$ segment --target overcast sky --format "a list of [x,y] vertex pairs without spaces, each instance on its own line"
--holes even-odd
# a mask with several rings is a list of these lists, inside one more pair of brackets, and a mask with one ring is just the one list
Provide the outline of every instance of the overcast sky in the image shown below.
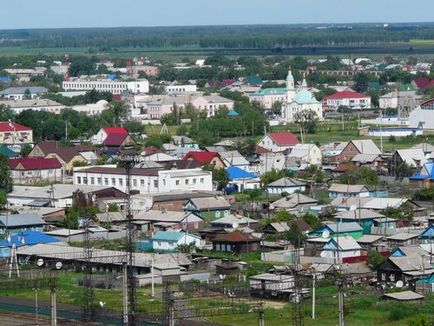
[[6,0],[0,2],[0,29],[68,27],[106,27],[129,26],[169,26],[192,25],[247,24],[276,24],[309,23],[374,22],[426,22],[433,21],[434,0],[251,0],[98,0]]

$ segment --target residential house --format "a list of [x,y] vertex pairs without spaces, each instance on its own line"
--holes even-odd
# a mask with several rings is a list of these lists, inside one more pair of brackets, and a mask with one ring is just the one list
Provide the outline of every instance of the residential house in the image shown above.
[[285,177],[275,181],[267,185],[267,192],[270,194],[280,194],[284,193],[288,194],[292,194],[296,192],[304,192],[306,188],[306,183],[293,178],[289,178]]
[[417,253],[406,256],[398,256],[392,255],[385,260],[381,265],[377,267],[377,279],[381,282],[390,282],[394,284],[398,281],[402,281],[405,283],[411,283],[423,277],[434,274],[434,270],[427,259]]
[[75,164],[86,164],[91,163],[95,159],[94,156],[89,157],[91,161],[86,160],[85,156],[88,155],[83,153],[94,152],[93,146],[84,144],[72,146],[71,147],[63,146],[60,142],[56,141],[42,141],[34,146],[28,155],[28,157],[36,158],[40,157],[49,158],[54,158],[58,160],[61,164],[65,172],[70,173],[73,169]]
[[293,157],[305,162],[309,165],[321,165],[322,161],[322,154],[320,149],[314,144],[296,144],[296,145],[289,149],[289,154],[288,152],[287,157]]
[[343,106],[347,107],[351,109],[362,109],[371,107],[371,97],[363,94],[352,91],[341,91],[336,93],[329,96],[324,97],[323,102],[323,106],[333,109],[337,110],[339,107]]
[[370,168],[374,170],[379,170],[383,167],[384,163],[384,159],[378,154],[359,154],[354,157],[353,157],[351,161],[355,166],[360,167],[366,167]]
[[416,171],[419,171],[422,167],[427,161],[427,158],[424,152],[421,148],[416,149],[401,149],[397,150],[393,153],[389,163],[389,174],[396,175],[400,168],[401,164],[405,164]]
[[420,243],[425,244],[434,244],[434,224],[431,224],[419,235]]
[[177,192],[158,194],[150,194],[148,195],[140,194],[133,196],[133,200],[137,196],[139,201],[143,201],[150,202],[150,206],[142,209],[149,209],[149,207],[154,210],[184,211],[184,206],[187,201],[192,198],[200,198],[213,196],[216,194],[212,192],[205,191],[185,192],[181,191]]
[[334,218],[341,223],[355,222],[359,224],[363,229],[363,234],[371,234],[371,229],[374,224],[374,220],[377,219],[381,220],[382,218],[386,218],[385,216],[374,211],[367,209],[355,209],[355,210],[339,212]]
[[0,122],[0,145],[16,146],[20,146],[26,144],[33,144],[33,130],[30,128],[19,124],[14,122]]
[[140,231],[147,233],[153,233],[157,231],[176,230],[184,230],[197,231],[203,228],[204,224],[203,220],[198,216],[190,212],[160,210],[147,210],[149,211],[134,213],[134,223]]
[[109,155],[113,155],[118,153],[120,149],[125,148],[123,147],[128,146],[134,145],[136,144],[132,137],[128,134],[109,134],[104,140],[102,144],[104,148],[104,149]]
[[369,197],[370,195],[369,189],[364,185],[353,185],[339,184],[335,183],[330,186],[328,190],[329,194],[329,198],[346,197],[346,198],[351,197]]
[[195,214],[199,216],[205,220],[214,220],[223,217],[229,216],[231,207],[230,203],[223,197],[219,196],[213,196],[215,197],[194,198],[190,198],[184,206],[184,210]]
[[381,235],[365,234],[361,237],[357,241],[362,248],[363,249],[367,251],[373,250],[379,252],[384,252],[386,249],[386,245],[383,241],[383,236]]
[[214,152],[194,151],[190,151],[184,156],[183,160],[194,160],[198,162],[202,165],[208,165],[212,166],[217,169],[224,168],[225,166],[223,162],[220,158],[218,154],[219,153]]
[[180,231],[179,232],[173,231],[159,231],[149,239],[152,244],[152,249],[158,252],[170,252],[177,251],[179,246],[184,245],[193,245],[196,247],[201,247],[201,241],[200,237]]
[[287,222],[274,222],[266,225],[263,229],[263,233],[268,234],[279,234],[290,231],[290,227]]
[[300,212],[308,211],[311,207],[318,204],[318,200],[312,198],[302,194],[298,193],[294,193],[277,200],[270,204],[270,209],[276,211],[280,210],[284,210],[295,213]]
[[7,234],[16,234],[22,232],[26,230],[38,231],[42,231],[45,224],[45,222],[40,215],[34,214],[14,214],[10,215],[0,215],[0,234],[4,235]]
[[339,236],[339,237],[344,236],[350,236],[357,240],[363,236],[362,227],[358,223],[354,222],[350,222],[344,223],[341,222],[337,223],[328,223],[319,228],[312,231],[309,235],[312,237],[322,237],[326,234],[333,238]]
[[218,234],[212,241],[213,251],[220,252],[234,253],[238,254],[241,253],[254,252],[260,250],[260,239],[250,234],[239,232],[241,231],[235,231],[230,233],[222,234]]
[[235,150],[231,150],[233,151],[224,151],[218,152],[218,156],[219,155],[221,160],[226,167],[236,167],[246,171],[251,171],[250,162],[237,151]]
[[371,155],[374,154],[378,155],[382,154],[380,150],[374,142],[370,138],[365,140],[352,140],[348,142],[339,154],[334,157],[332,161],[335,163],[351,162],[353,158],[360,154],[367,154]]
[[[399,115],[400,118],[408,118],[408,113],[417,106],[419,101],[421,97],[417,95],[415,91],[393,91],[379,97],[379,108],[384,109],[391,108],[395,109],[402,108],[404,103],[408,106],[407,114]],[[402,112],[404,110],[399,110]]]
[[333,261],[345,261],[345,259],[351,258],[362,257],[362,248],[352,236],[337,236],[339,237],[332,238],[324,245],[323,250],[320,255],[321,257],[326,258],[333,259]]
[[38,87],[30,86],[28,87],[13,87],[5,89],[1,91],[0,92],[0,98],[2,97],[6,99],[16,100],[31,99],[36,99],[45,94],[49,91],[47,89],[43,87]]
[[429,188],[434,185],[434,162],[426,162],[418,172],[414,174],[409,178],[410,184],[414,185],[415,186]]
[[118,135],[128,135],[128,131],[125,128],[121,127],[105,127],[100,129],[96,135],[92,136],[91,141],[94,145],[99,145],[103,144],[104,140],[111,135],[117,134]]
[[252,189],[260,189],[260,179],[254,174],[246,171],[236,166],[230,166],[226,169],[229,179],[229,183],[228,187],[235,187],[237,191],[241,192],[245,190]]
[[419,244],[419,233],[413,232],[415,233],[405,232],[400,232],[386,237],[387,242],[391,247],[395,247],[406,246],[415,245]]
[[217,95],[205,95],[199,96],[191,100],[191,104],[196,108],[207,113],[207,117],[215,116],[218,111],[222,108],[226,108],[229,110],[234,109],[234,101]]
[[270,132],[265,135],[256,145],[260,146],[272,152],[282,152],[291,148],[300,143],[296,136],[292,133],[288,131],[289,132]]
[[64,172],[61,163],[55,158],[27,157],[25,158],[15,158],[9,160],[9,165],[12,177],[15,183],[20,183],[22,184],[40,182],[63,182]]

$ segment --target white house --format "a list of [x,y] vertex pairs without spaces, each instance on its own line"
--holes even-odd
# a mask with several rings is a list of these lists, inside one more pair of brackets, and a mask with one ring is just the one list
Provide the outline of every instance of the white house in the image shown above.
[[33,99],[39,98],[41,96],[47,93],[48,91],[49,90],[44,87],[40,87],[31,86],[27,87],[13,87],[5,89],[0,91],[0,97],[2,97],[6,99],[17,100],[21,100],[26,99],[26,97]]
[[[212,171],[204,171],[200,168],[186,169],[175,169],[169,170],[134,168],[131,172],[131,189],[140,191],[140,193],[163,193],[176,192],[213,191],[212,175]],[[76,185],[107,186],[114,187],[125,192],[127,188],[127,177],[125,169],[112,167],[94,167],[75,169],[73,175],[73,183]]]
[[272,152],[282,152],[291,148],[300,143],[296,136],[288,131],[286,132],[270,132],[265,135],[257,144],[257,145],[262,147]]
[[298,89],[295,88],[294,78],[293,78],[291,70],[289,69],[287,78],[286,83],[286,90],[285,101],[282,107],[282,111],[281,116],[284,121],[289,122],[293,122],[295,119],[297,114],[304,111],[313,111],[316,115],[319,121],[323,119],[322,103],[316,100],[314,96],[311,92],[307,90],[307,85],[305,80],[303,80],[302,87]]
[[81,105],[77,105],[72,107],[72,110],[84,113],[89,116],[99,115],[100,114],[104,111],[108,109],[109,109],[109,103],[105,100],[101,100],[96,103],[93,103]]
[[175,231],[158,231],[155,235],[151,237],[150,242],[151,240],[153,250],[167,252],[176,251],[180,245],[193,245],[197,247],[201,247],[201,238],[195,235],[190,234],[180,231],[179,232]]
[[314,144],[296,144],[295,146],[291,148],[289,153],[286,157],[295,157],[306,162],[310,165],[321,165],[322,161],[322,153],[320,149]]
[[280,179],[275,181],[267,185],[267,192],[270,194],[280,194],[284,193],[291,194],[297,191],[302,192],[304,192],[306,187],[306,183],[292,178],[282,178]]
[[341,237],[332,238],[326,243],[320,255],[323,258],[328,258],[334,261],[340,261],[344,258],[357,257],[361,256],[362,248],[354,238],[350,236],[339,236]]

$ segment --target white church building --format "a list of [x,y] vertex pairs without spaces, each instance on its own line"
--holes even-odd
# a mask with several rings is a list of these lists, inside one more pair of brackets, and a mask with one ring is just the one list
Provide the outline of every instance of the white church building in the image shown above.
[[307,84],[305,79],[304,79],[301,87],[296,89],[294,79],[292,74],[291,69],[289,69],[286,81],[286,91],[285,102],[282,107],[282,111],[281,118],[286,122],[294,122],[296,113],[306,110],[311,110],[317,114],[318,120],[323,120],[322,103],[316,100],[313,94],[307,88]]

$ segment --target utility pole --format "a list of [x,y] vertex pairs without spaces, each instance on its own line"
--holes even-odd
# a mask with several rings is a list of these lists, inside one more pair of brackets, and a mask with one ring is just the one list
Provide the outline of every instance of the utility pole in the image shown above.
[[261,309],[259,312],[259,316],[258,325],[261,326],[265,326],[265,315],[263,310]]
[[339,278],[337,282],[338,287],[338,291],[339,311],[339,326],[345,326],[344,306],[344,295],[343,288],[344,282],[342,278]]
[[315,314],[316,296],[316,275],[314,272],[312,276],[313,277],[312,290],[312,319],[315,319]]
[[128,325],[128,301],[127,274],[127,263],[123,263],[123,269],[122,286],[123,306],[123,321],[124,325]]
[[51,326],[57,326],[57,302],[56,295],[57,297],[56,287],[56,283],[54,278],[51,282]]

